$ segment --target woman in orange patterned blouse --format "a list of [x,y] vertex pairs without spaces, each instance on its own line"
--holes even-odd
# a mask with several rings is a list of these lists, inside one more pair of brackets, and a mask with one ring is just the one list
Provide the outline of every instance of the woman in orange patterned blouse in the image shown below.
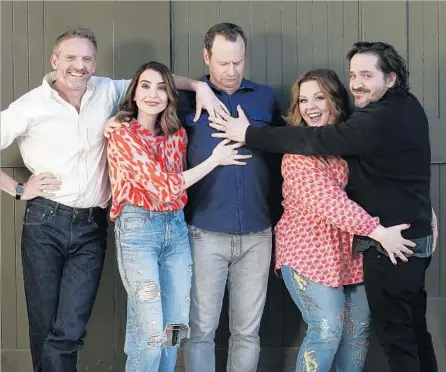
[[186,224],[184,220],[183,208],[187,200],[186,189],[210,172],[219,165],[244,164],[241,160],[251,157],[247,155],[238,155],[236,150],[240,145],[222,141],[213,151],[212,155],[199,165],[185,171],[187,136],[176,115],[177,94],[171,73],[166,66],[156,62],[149,62],[138,69],[132,80],[115,119],[118,122],[129,121],[128,125],[122,126],[110,135],[107,151],[113,199],[111,210],[111,219],[116,220],[115,229],[119,272],[128,296],[127,321],[125,351],[127,355],[126,372],[141,372],[174,371],[178,346],[183,338],[188,337],[191,275],[191,255]]
[[[276,228],[276,269],[281,269],[282,276],[289,292],[302,314],[308,328],[297,358],[296,372],[328,372],[332,366],[339,372],[362,372],[367,353],[370,315],[364,287],[361,283],[363,279],[362,256],[352,251],[353,234],[369,236],[387,246],[409,243],[400,234],[409,225],[400,225],[387,228],[381,226],[378,218],[371,216],[358,205],[349,199],[344,190],[348,180],[348,167],[346,161],[338,157],[308,156],[285,154],[282,161],[284,213]],[[348,94],[335,72],[327,68],[306,72],[294,84],[291,94],[291,104],[287,118],[290,125],[324,126],[346,118],[349,114]]]

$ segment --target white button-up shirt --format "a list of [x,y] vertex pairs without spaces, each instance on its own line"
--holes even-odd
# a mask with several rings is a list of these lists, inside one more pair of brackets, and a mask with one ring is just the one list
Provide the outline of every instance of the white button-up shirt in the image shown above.
[[1,149],[5,149],[17,138],[18,144],[25,166],[33,173],[51,172],[60,178],[62,182],[61,188],[51,200],[76,208],[86,208],[98,206],[105,207],[111,195],[106,158],[106,140],[103,134],[107,120],[117,112],[118,104],[128,88],[130,80],[114,80],[107,78],[93,76],[88,83],[86,91],[82,99],[79,114],[73,106],[61,98],[51,86],[54,76],[53,72],[44,77],[42,85],[32,90],[15,101],[5,110],[1,112]]

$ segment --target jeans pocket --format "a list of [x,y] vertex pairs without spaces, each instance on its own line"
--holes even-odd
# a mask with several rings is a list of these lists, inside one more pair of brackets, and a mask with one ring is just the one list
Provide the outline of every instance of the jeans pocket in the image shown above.
[[42,225],[48,222],[54,218],[55,214],[51,208],[47,208],[40,206],[33,205],[29,205],[26,209],[23,221],[24,225],[29,226],[35,226]]
[[202,233],[204,233],[204,231],[192,225],[187,225],[188,229],[189,238],[194,239],[201,239],[202,237]]
[[132,216],[124,216],[126,215],[120,217],[115,226],[116,226],[122,235],[130,234],[132,235],[136,233],[142,233],[146,230],[149,223],[149,218],[144,216],[140,216],[136,215]]

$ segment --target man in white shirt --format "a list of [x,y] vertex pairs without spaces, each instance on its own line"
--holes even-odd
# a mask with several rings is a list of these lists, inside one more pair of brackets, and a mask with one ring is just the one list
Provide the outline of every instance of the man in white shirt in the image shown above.
[[[1,189],[21,200],[27,200],[22,236],[22,261],[28,314],[31,352],[35,372],[76,372],[77,352],[82,348],[86,325],[90,316],[98,288],[105,255],[107,222],[106,207],[111,195],[106,160],[106,144],[104,136],[104,128],[107,121],[117,111],[117,107],[129,84],[129,80],[116,80],[93,76],[96,68],[97,46],[95,35],[89,29],[77,28],[65,32],[57,38],[50,61],[54,71],[45,76],[41,85],[16,100],[5,110],[1,112],[1,150],[6,149],[16,138],[25,165],[33,174],[25,184],[18,183],[1,170],[0,181]],[[179,88],[196,91],[203,108],[219,111],[219,103],[202,83],[176,76],[175,80]],[[197,106],[197,116],[202,108]]]

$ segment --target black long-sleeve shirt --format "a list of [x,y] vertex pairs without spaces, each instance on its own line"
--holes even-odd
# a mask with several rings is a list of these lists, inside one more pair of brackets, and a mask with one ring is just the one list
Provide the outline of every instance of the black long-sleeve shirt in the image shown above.
[[246,144],[250,147],[278,153],[288,153],[308,155],[342,156],[348,161],[350,174],[347,192],[350,198],[358,203],[373,216],[379,217],[382,225],[389,226],[410,222],[411,227],[402,234],[407,238],[420,238],[432,234],[431,221],[432,215],[430,193],[430,166],[431,158],[428,120],[423,108],[414,95],[410,94],[404,95],[389,91],[378,101],[358,109],[346,121],[336,124],[319,127],[296,126],[278,127],[248,127],[246,135]]

